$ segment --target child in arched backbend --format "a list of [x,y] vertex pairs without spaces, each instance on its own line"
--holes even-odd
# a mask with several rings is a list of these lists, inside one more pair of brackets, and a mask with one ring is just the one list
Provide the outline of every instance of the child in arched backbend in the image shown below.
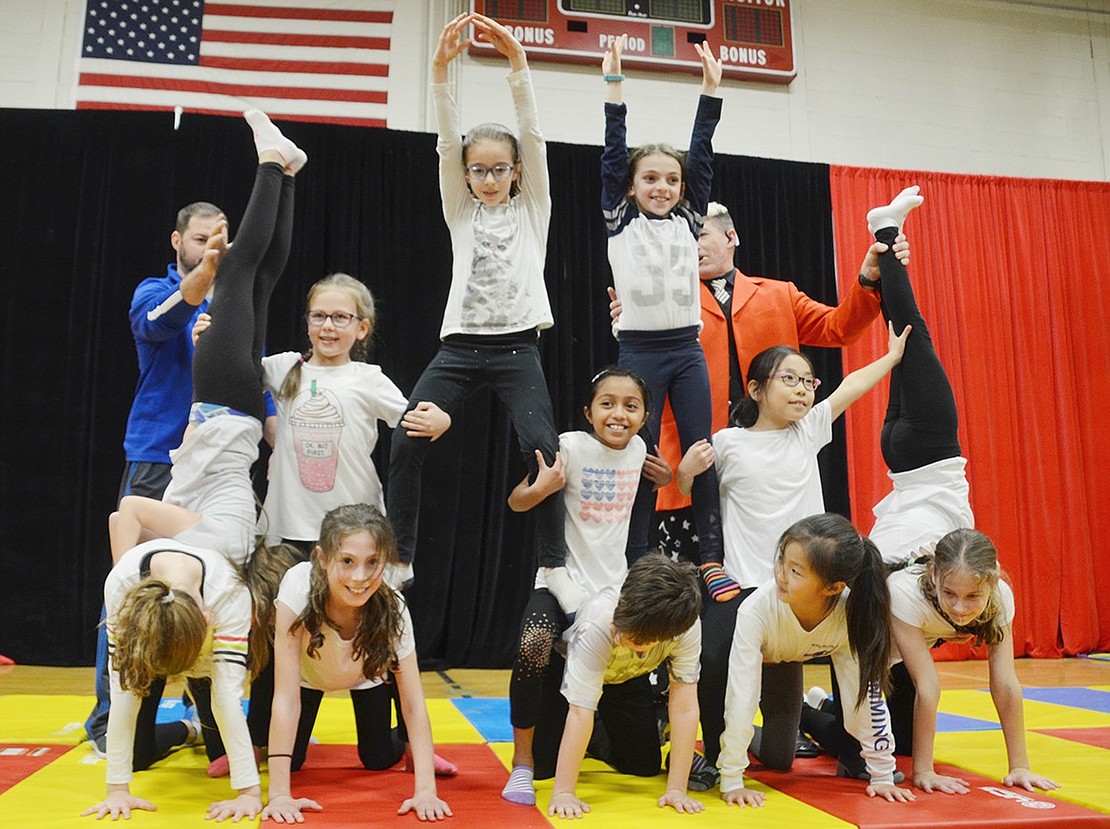
[[[305,561],[316,544],[321,521],[328,510],[349,503],[369,503],[384,510],[382,488],[371,456],[378,438],[378,420],[403,428],[411,437],[435,440],[450,426],[450,418],[433,403],[421,402],[406,413],[407,400],[379,366],[367,362],[368,345],[376,320],[374,297],[362,282],[346,274],[334,273],[315,283],[308,292],[305,316],[310,347],[306,353],[284,352],[262,358],[262,384],[276,402],[278,425],[266,501],[258,529],[270,542],[283,541],[296,547]],[[273,685],[272,662],[252,684],[248,720],[254,745],[266,746]],[[226,758],[209,769],[214,777],[226,772]],[[198,334],[209,325],[210,315],[204,314],[193,333]]]
[[[714,58],[707,44],[694,44],[703,65],[702,90],[688,152],[685,156],[666,144],[644,145],[629,153],[626,140],[626,107],[622,100],[621,56],[627,38],[623,35],[612,42],[601,63],[607,88],[605,146],[602,157],[602,207],[608,235],[608,253],[617,296],[623,305],[620,319],[614,326],[619,342],[619,363],[644,378],[656,403],[643,434],[654,450],[664,398],[669,399],[684,450],[699,439],[707,439],[711,431],[711,397],[705,357],[697,339],[701,328],[697,241],[707,208],[712,178],[712,137],[720,116],[721,99],[716,96],[723,65]],[[722,556],[720,512],[715,472],[711,468],[694,484],[693,503],[704,577],[707,583],[719,581]],[[631,562],[646,552],[655,499],[653,481],[641,481],[629,534],[628,557]]]
[[[889,613],[890,599],[885,579],[885,569],[877,548],[840,515],[825,513],[804,518],[786,530],[778,542],[774,580],[762,584],[739,609],[728,666],[728,684],[720,762],[722,797],[729,803],[762,806],[764,794],[744,788],[743,772],[748,767],[748,750],[753,734],[752,722],[760,696],[761,663],[798,663],[820,656],[830,656],[847,704],[845,715],[850,731],[859,738],[871,777],[866,794],[902,802],[916,799],[911,791],[895,786],[893,748],[887,708],[880,694],[887,683],[891,637]],[[796,720],[790,730],[791,744],[798,725]],[[800,701],[801,689],[793,692]]]
[[[413,811],[422,820],[437,820],[452,814],[447,804],[437,796],[431,728],[424,699],[409,611],[403,599],[382,580],[387,566],[397,562],[391,525],[376,507],[357,504],[338,507],[326,514],[311,561],[298,564],[288,571],[278,592],[275,643],[275,688],[269,744],[269,802],[262,816],[282,822],[302,822],[302,810],[321,810],[317,801],[292,797],[290,773],[301,768],[324,691],[349,690],[354,709],[360,761],[367,769],[386,770],[405,757],[407,769],[414,772],[414,793],[398,808],[398,815]],[[390,728],[395,682],[405,728]]]
[[[545,143],[540,132],[525,50],[508,29],[480,14],[455,17],[442,31],[432,63],[432,92],[437,119],[440,184],[444,215],[451,235],[454,260],[451,286],[443,319],[440,350],[418,379],[410,400],[431,401],[452,414],[471,393],[490,386],[507,407],[532,479],[537,474],[536,449],[552,465],[559,445],[553,410],[538,352],[538,331],[552,326],[553,321],[544,281],[544,266],[551,207]],[[472,128],[460,142],[457,111],[448,86],[448,66],[471,42],[462,36],[468,24],[510,61],[509,80],[521,137],[500,124],[488,123]],[[421,496],[421,469],[429,444],[398,430],[393,434],[389,474],[389,510],[396,532],[403,581],[411,580]],[[556,498],[537,504],[535,536],[539,566],[549,568],[548,585],[557,597],[567,584],[562,504]]]
[[[157,704],[166,676],[211,674],[211,706],[230,758],[231,784],[240,793],[236,799],[211,804],[208,818],[253,817],[261,810],[259,778],[241,705],[252,613],[250,593],[227,558],[241,562],[251,551],[255,515],[249,468],[256,458],[265,411],[259,373],[269,298],[287,258],[292,224],[294,176],[308,158],[256,109],[244,115],[254,130],[259,162],[253,190],[233,249],[213,245],[210,265],[215,268],[223,256],[212,302],[213,323],[194,353],[194,402],[182,446],[172,453],[172,481],[163,502],[129,495],[110,519],[110,538],[116,563],[105,584],[112,690],[107,739],[107,798],[85,813],[129,817],[132,809],[154,809],[153,804],[130,794],[131,771],[145,767],[158,758],[153,736]],[[226,222],[217,229],[226,236]]]
[[[724,602],[708,602],[704,610],[704,629],[699,700],[706,759],[712,763],[717,758],[723,721],[729,650],[739,606],[756,587],[770,579],[779,535],[796,520],[825,511],[816,455],[832,438],[832,423],[900,361],[910,329],[898,334],[889,326],[888,352],[876,361],[847,375],[827,399],[814,406],[815,391],[820,384],[807,358],[791,347],[777,346],[758,353],[748,369],[747,394],[736,407],[734,420],[738,425],[715,433],[712,446],[705,440],[693,444],[678,467],[677,480],[680,491],[689,492],[691,478],[715,466],[719,478],[725,541],[723,570],[744,589],[737,597]],[[801,664],[783,663],[763,667],[763,725],[756,754],[770,768],[789,768],[794,759],[804,677]],[[713,785],[713,775],[705,780],[706,787]]]
[[624,368],[605,368],[593,378],[584,415],[593,430],[561,433],[556,463],[549,467],[537,456],[540,472],[531,484],[526,477],[511,493],[508,505],[516,511],[528,509],[562,489],[567,539],[567,572],[580,596],[562,607],[547,588],[543,567],[537,572],[534,589],[523,614],[518,652],[510,685],[510,699],[514,744],[511,775],[501,794],[506,800],[526,805],[535,804],[533,737],[542,697],[542,681],[555,644],[568,625],[568,614],[576,613],[584,598],[608,586],[621,584],[627,572],[625,552],[630,515],[646,455],[646,445],[637,435],[649,411],[650,395],[642,379]]
[[[895,571],[889,578],[895,639],[901,661],[892,668],[892,692],[889,697],[897,754],[914,753],[914,784],[926,791],[965,793],[969,790],[964,780],[934,774],[933,749],[940,682],[928,648],[939,640],[988,644],[991,690],[1004,732],[1010,769],[1004,783],[1052,790],[1057,784],[1028,770],[1020,687],[1014,670],[1011,625],[1014,614],[1013,592],[1002,578],[995,547],[988,537],[974,530],[964,458],[960,456],[957,409],[949,379],[935,351],[904,265],[891,255],[881,253],[882,310],[893,326],[913,325],[902,362],[892,373],[889,404],[881,436],[881,449],[895,488],[874,509],[877,520],[871,536]],[[850,775],[860,770],[858,747],[843,731],[838,692],[829,711],[803,708],[803,726],[837,757]],[[890,204],[869,211],[868,224],[878,241],[887,242],[899,233],[909,212],[923,202],[916,186],[903,190]],[[919,546],[937,546],[912,566],[905,566]]]

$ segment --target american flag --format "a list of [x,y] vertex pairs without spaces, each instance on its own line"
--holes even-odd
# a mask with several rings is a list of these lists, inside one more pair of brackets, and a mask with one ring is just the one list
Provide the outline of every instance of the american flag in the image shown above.
[[395,0],[236,0],[232,2],[206,2],[202,0],[88,0],[76,98],[78,109],[174,109],[203,113],[234,114],[257,107],[281,119],[386,127],[390,36]]

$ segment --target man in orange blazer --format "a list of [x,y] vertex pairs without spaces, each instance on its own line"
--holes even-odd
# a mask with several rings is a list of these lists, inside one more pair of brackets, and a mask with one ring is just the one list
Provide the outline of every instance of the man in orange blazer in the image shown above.
[[[732,219],[725,206],[711,202],[699,239],[700,296],[703,328],[699,339],[708,364],[712,404],[712,432],[728,427],[730,409],[744,394],[746,371],[754,355],[775,345],[841,347],[858,340],[880,311],[878,254],[887,250],[883,243],[874,243],[865,255],[859,276],[838,307],[827,306],[810,298],[791,282],[745,275],[734,266],[734,255],[740,241]],[[663,552],[701,563],[697,554],[689,498],[682,495],[674,482],[658,490],[657,508]],[[668,404],[664,406],[658,447],[663,458],[675,469],[682,457],[676,425]],[[909,262],[909,245],[901,235],[893,247],[901,262]]]

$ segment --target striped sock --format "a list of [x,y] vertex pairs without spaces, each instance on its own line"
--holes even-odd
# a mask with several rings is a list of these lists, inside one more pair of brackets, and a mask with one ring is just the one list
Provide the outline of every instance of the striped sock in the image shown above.
[[711,597],[718,602],[726,602],[738,596],[740,592],[740,587],[723,569],[720,563],[710,562],[701,565],[700,571]]
[[516,804],[534,806],[536,802],[536,796],[533,781],[534,771],[532,767],[522,765],[514,766],[507,782],[501,793],[502,798]]

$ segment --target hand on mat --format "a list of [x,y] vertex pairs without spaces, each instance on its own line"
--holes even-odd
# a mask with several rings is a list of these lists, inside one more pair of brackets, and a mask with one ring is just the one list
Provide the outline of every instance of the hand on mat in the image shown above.
[[438,821],[454,815],[447,803],[441,799],[433,792],[414,792],[413,797],[405,800],[398,810],[397,815],[404,815],[412,811],[422,821]]
[[1030,770],[1025,768],[1013,768],[1003,780],[1004,785],[1021,787],[1032,792],[1036,788],[1047,791],[1060,788],[1060,784],[1034,773]]
[[914,775],[914,785],[926,792],[940,792],[950,794],[968,794],[971,790],[965,780],[958,778],[941,775],[933,772]]
[[304,823],[303,811],[323,811],[323,807],[316,801],[306,798],[294,798],[290,795],[279,795],[272,798],[261,813],[261,820],[273,819],[275,823]]
[[892,783],[871,783],[866,787],[866,792],[869,797],[881,797],[891,802],[910,802],[916,800],[916,796],[911,790],[904,788],[900,788]]
[[548,816],[556,816],[562,818],[582,818],[584,814],[590,812],[590,806],[571,792],[561,792],[552,795],[548,809]]
[[422,401],[411,410],[405,414],[401,424],[406,430],[407,437],[427,437],[434,441],[447,431],[451,424],[451,417],[436,404],[426,401]]
[[705,807],[703,803],[691,797],[684,791],[673,789],[669,789],[657,800],[657,806],[662,807],[671,806],[676,812],[683,813],[697,813],[703,811]]
[[132,796],[125,786],[122,790],[109,790],[105,800],[82,812],[82,816],[96,814],[98,820],[110,815],[113,820],[122,819],[130,819],[132,810],[139,810],[156,811],[157,807],[152,803],[144,799]]
[[736,804],[743,808],[746,806],[750,806],[754,808],[763,806],[765,801],[765,795],[761,792],[741,788],[722,793],[722,799],[728,804]]
[[206,819],[220,822],[229,818],[236,822],[243,818],[252,819],[259,815],[262,811],[262,805],[261,794],[256,791],[241,794],[233,800],[219,801],[211,804],[206,815]]
[[642,476],[652,482],[656,490],[668,485],[673,480],[673,470],[667,462],[659,453],[658,445],[646,455],[642,468]]

